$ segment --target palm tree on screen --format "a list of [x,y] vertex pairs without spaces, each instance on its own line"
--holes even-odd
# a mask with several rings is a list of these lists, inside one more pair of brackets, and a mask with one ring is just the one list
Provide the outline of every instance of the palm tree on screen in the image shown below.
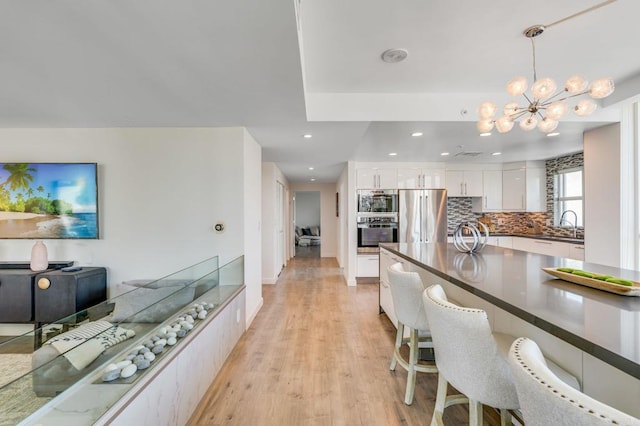
[[6,180],[0,186],[7,187],[13,191],[23,189],[30,189],[29,185],[35,179],[31,173],[38,171],[34,168],[28,166],[30,165],[26,163],[8,163],[3,165],[3,169],[9,172],[10,174]]

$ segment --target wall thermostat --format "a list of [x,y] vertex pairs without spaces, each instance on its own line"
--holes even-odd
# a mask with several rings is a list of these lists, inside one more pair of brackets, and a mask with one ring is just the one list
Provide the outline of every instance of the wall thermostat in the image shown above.
[[225,229],[224,223],[220,222],[214,225],[214,231],[217,233],[223,233]]

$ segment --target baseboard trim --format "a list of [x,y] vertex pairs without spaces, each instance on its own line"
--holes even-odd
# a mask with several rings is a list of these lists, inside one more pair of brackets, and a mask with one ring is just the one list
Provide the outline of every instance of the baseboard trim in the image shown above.
[[262,280],[262,284],[266,284],[271,285],[278,283],[277,282],[278,277],[272,277],[270,278],[263,278]]
[[262,307],[265,300],[261,297],[258,305],[254,311],[246,321],[245,328],[245,330],[248,329]]

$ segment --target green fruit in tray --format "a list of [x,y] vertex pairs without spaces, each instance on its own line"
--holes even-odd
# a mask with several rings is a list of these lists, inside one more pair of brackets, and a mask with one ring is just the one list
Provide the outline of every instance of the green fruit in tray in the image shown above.
[[605,281],[610,283],[622,285],[627,286],[633,286],[633,282],[631,282],[631,281],[618,278],[610,277],[612,278],[607,278]]
[[559,267],[555,270],[562,272],[568,273],[582,277],[599,280],[610,283],[615,284],[626,286],[634,286],[634,283],[632,281],[619,278],[609,275],[599,274],[577,269],[575,269],[564,267]]
[[572,273],[572,274],[588,278],[594,278],[594,274],[590,272],[581,270],[574,270]]
[[607,281],[605,280],[612,278],[616,278],[609,275],[602,275],[594,274],[594,277],[592,278],[597,279],[603,281]]

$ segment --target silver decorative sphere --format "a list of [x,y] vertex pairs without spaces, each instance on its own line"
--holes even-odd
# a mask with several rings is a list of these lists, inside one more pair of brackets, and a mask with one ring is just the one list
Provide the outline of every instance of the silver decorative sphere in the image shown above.
[[[453,234],[453,243],[457,250],[464,253],[472,253],[479,252],[487,243],[489,235],[489,231],[486,225],[481,222],[477,222],[477,225],[469,222],[462,222],[457,227]],[[473,238],[473,243],[469,246],[463,235],[465,230],[468,232],[470,237]]]

